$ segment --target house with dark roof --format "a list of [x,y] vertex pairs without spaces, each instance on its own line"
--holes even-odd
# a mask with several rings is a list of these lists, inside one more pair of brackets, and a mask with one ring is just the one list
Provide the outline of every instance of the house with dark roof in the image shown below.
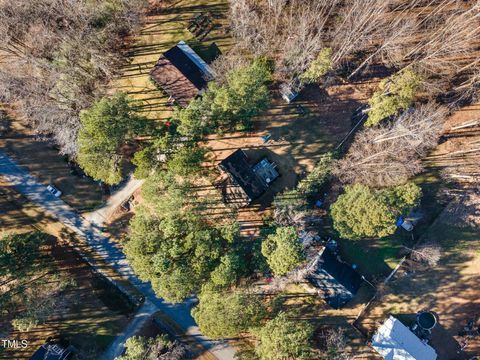
[[326,247],[318,253],[317,257],[313,263],[309,274],[306,278],[311,285],[315,288],[317,293],[331,306],[336,309],[343,307],[354,297],[363,282],[362,276],[349,265],[341,260],[335,252]]
[[184,41],[180,41],[179,43],[161,55],[159,59],[150,73],[151,79],[173,99],[180,106],[185,107],[206,88],[208,81],[213,80],[214,74],[206,62],[189,46]]
[[235,201],[226,201],[231,203],[235,202],[237,206],[246,206],[259,197],[265,192],[273,181],[280,176],[275,164],[265,158],[255,164],[251,164],[246,154],[243,150],[239,149],[219,163],[220,169],[227,173],[231,181],[231,199],[235,199]]
[[39,348],[37,350],[30,358],[30,360],[65,360],[73,358],[73,348],[68,342],[64,341],[57,341],[48,339],[48,341]]

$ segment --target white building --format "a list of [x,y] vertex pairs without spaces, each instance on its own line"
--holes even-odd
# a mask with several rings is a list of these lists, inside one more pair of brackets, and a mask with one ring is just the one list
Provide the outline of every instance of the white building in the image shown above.
[[385,360],[436,360],[437,355],[434,349],[419,338],[407,327],[398,320],[392,316],[390,316],[381,327],[379,327],[372,340],[372,346]]

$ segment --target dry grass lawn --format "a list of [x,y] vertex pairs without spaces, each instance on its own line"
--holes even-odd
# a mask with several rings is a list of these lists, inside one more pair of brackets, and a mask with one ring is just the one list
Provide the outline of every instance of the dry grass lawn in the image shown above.
[[[186,42],[202,55],[206,52],[211,43],[215,43],[222,52],[227,52],[231,44],[231,39],[226,32],[226,13],[228,9],[227,0],[181,0],[163,2],[153,1],[143,26],[138,35],[128,40],[129,42],[128,62],[120,69],[121,75],[111,84],[110,91],[122,91],[126,93],[133,99],[143,102],[141,111],[144,115],[153,120],[162,120],[167,118],[172,114],[172,109],[167,103],[168,97],[159,90],[150,79],[149,73],[162,53],[166,51],[182,40]],[[214,24],[213,30],[199,43],[187,28],[189,21],[197,15],[210,13]]]
[[407,273],[403,272],[389,284],[384,296],[375,302],[361,318],[358,324],[365,333],[372,334],[390,313],[410,325],[418,311],[429,309],[437,314],[439,322],[432,335],[431,345],[435,348],[439,356],[439,360],[462,359],[468,359],[472,356],[480,353],[480,342],[478,338],[469,340],[464,352],[460,351],[460,347],[465,344],[465,339],[458,336],[458,332],[472,319],[476,320],[479,327],[480,292],[478,288],[480,281],[480,232],[476,229],[446,225],[442,219],[443,213],[426,234],[426,240],[439,243],[443,248],[442,259],[436,268]]

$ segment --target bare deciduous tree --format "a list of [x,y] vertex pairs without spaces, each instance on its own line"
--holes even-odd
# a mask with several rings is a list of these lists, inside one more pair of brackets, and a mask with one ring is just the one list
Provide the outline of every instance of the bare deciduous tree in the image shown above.
[[353,359],[346,351],[347,340],[345,334],[345,329],[338,327],[336,328],[330,328],[326,330],[323,334],[323,338],[325,345],[328,359],[333,360],[348,360]]
[[220,55],[218,58],[214,60],[210,66],[212,70],[215,74],[215,80],[217,84],[222,85],[226,84],[226,75],[233,70],[238,67],[245,66],[249,64],[248,59],[245,55],[241,53],[237,53],[236,49],[224,55]]
[[121,37],[135,30],[139,23],[145,0],[129,0],[121,2],[121,6],[113,10],[107,2],[97,2],[66,0],[24,0],[8,1],[0,0],[0,30],[2,34],[0,41],[0,101],[12,103],[19,114],[41,135],[51,135],[55,143],[59,145],[62,153],[76,154],[76,136],[79,125],[79,111],[90,105],[100,91],[100,85],[110,80],[115,73],[117,66],[120,62],[118,55],[121,51]]
[[332,63],[337,66],[344,61],[355,52],[364,51],[373,45],[375,40],[386,30],[388,24],[386,14],[388,12],[390,0],[348,0],[342,7],[339,12],[339,21],[334,26],[331,37],[331,47],[333,51]]
[[420,158],[426,155],[427,151],[436,145],[441,131],[443,122],[447,112],[446,108],[430,103],[407,111],[389,124],[367,129],[358,133],[346,156],[342,159],[334,163],[332,172],[344,183],[360,183],[375,187],[391,186],[400,184],[423,169]]
[[310,0],[306,1],[295,0],[291,1],[281,0],[272,0],[260,2],[251,0],[230,1],[232,31],[240,47],[249,50],[255,55],[266,55],[274,59],[276,63],[276,74],[278,79],[290,83],[305,71],[310,63],[325,45],[324,38],[328,22],[338,5],[338,0],[329,1],[325,0],[315,1]]

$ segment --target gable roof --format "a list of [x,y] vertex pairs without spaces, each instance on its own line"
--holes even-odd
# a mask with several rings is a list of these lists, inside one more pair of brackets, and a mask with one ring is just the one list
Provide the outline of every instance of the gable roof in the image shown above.
[[229,173],[234,182],[242,189],[251,201],[257,198],[266,191],[267,187],[257,174],[253,170],[252,166],[249,164],[248,159],[244,151],[239,149],[233,153],[222,161],[219,163],[220,168]]
[[339,260],[333,252],[327,248],[324,248],[318,259],[314,272],[307,277],[308,281],[323,292],[323,298],[329,305],[336,309],[343,307],[346,303],[352,299],[362,284],[363,280],[359,274],[347,264]]
[[372,346],[384,359],[389,360],[434,360],[438,357],[435,351],[430,345],[424,343],[412,332],[406,326],[393,316],[390,316],[384,323],[383,325],[379,327],[372,340]]
[[58,343],[46,343],[41,346],[30,358],[30,360],[66,360],[72,356],[72,352],[70,351],[70,347],[65,347]]
[[203,72],[209,71],[208,67],[194,51],[185,42],[181,42],[161,55],[159,59],[150,73],[151,78],[170,96],[182,107],[186,107],[190,101],[196,97],[202,89],[206,86],[207,82],[204,77],[206,75],[211,76]]

